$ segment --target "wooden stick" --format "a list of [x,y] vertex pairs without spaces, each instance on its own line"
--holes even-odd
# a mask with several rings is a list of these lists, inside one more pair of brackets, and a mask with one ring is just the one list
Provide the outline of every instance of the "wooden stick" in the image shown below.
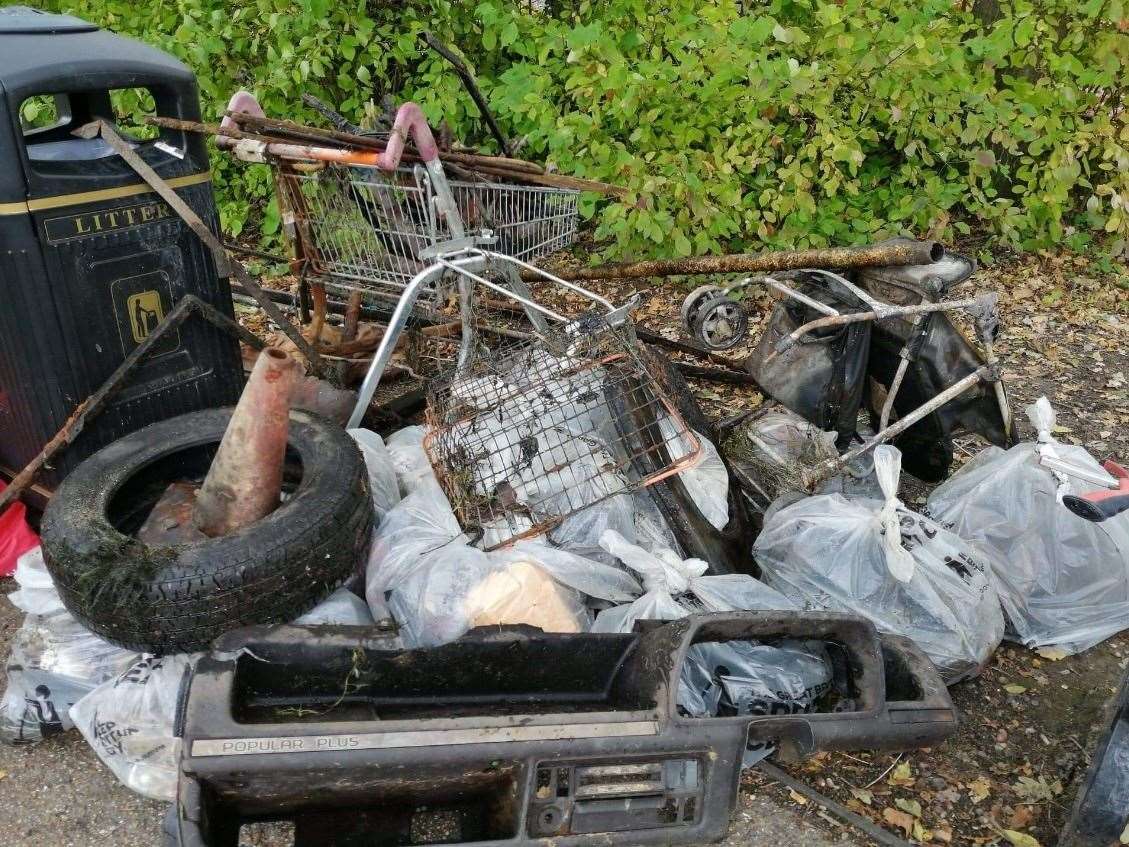
[[342,335],[342,340],[347,342],[356,339],[362,303],[362,293],[358,290],[352,290],[350,294],[344,317],[344,323]]
[[271,119],[240,112],[228,112],[224,113],[240,125],[246,124],[252,127],[286,134],[308,141],[326,142],[326,146],[342,146],[376,150],[382,151],[386,146],[386,140],[377,137],[360,135],[346,132],[302,125],[285,119]]
[[552,187],[593,192],[622,198],[629,194],[628,189],[607,183],[558,174],[537,174],[520,171],[513,171],[485,164],[474,164],[474,169],[487,174],[506,177],[516,180]]
[[699,379],[714,382],[739,385],[749,385],[761,389],[758,381],[750,373],[721,368],[711,368],[685,364],[676,362],[675,364],[685,377],[693,379]]

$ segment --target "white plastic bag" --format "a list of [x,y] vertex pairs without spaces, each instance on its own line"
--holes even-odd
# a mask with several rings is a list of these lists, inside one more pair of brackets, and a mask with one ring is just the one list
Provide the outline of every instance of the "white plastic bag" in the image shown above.
[[9,601],[18,608],[29,614],[45,615],[65,610],[45,563],[41,546],[36,546],[19,556],[14,576],[19,588],[8,595]]
[[423,447],[423,442],[428,430],[423,426],[408,426],[394,433],[387,439],[386,446],[391,456],[401,494],[404,498],[414,491],[421,482],[435,479],[434,471]]
[[374,617],[365,601],[345,587],[340,587],[312,609],[292,622],[301,625],[328,625],[365,626],[374,624]]
[[200,654],[180,654],[159,658],[146,654],[117,677],[98,686],[72,707],[70,717],[101,760],[124,785],[138,793],[155,800],[168,801],[175,799],[181,740],[174,735],[174,723],[181,684]]
[[358,428],[347,430],[360,449],[365,462],[377,521],[401,500],[400,488],[392,455],[379,434],[366,429]]
[[7,665],[7,687],[0,716],[0,738],[11,743],[29,743],[68,730],[74,725],[69,713],[73,705],[102,682],[115,677],[134,661],[138,654],[115,646],[91,633],[63,609],[43,615],[28,614],[13,639]]
[[[717,529],[724,529],[729,521],[728,499],[729,483],[728,471],[715,445],[695,430],[694,434],[701,446],[698,458],[694,465],[681,471],[678,475],[695,505],[709,523]],[[680,433],[669,416],[659,417],[660,432],[672,456],[686,455],[689,451],[689,443]]]
[[681,560],[672,550],[659,548],[652,552],[628,542],[615,531],[607,531],[601,540],[604,549],[641,577],[644,593],[631,603],[609,608],[599,613],[592,627],[593,632],[631,632],[637,620],[674,620],[696,612],[713,612],[738,610],[785,610],[795,608],[794,604],[775,590],[747,575],[705,576],[708,564],[698,559]]
[[[588,620],[580,594],[617,602],[635,595],[639,589],[636,581],[618,569],[534,542],[521,542],[490,555],[468,545],[447,500],[435,481],[425,482],[387,514],[375,534],[366,577],[366,598],[375,616],[389,611],[400,625],[406,643],[412,646],[431,646],[448,642],[464,634],[487,608],[513,610],[499,599],[507,586],[503,583],[492,582],[488,604],[481,593],[468,605],[472,592],[494,574],[522,561],[542,570],[561,586],[559,608],[574,608],[575,631],[588,628]],[[520,621],[539,626],[534,615]]]
[[806,608],[850,612],[870,619],[882,631],[910,637],[929,657],[949,684],[976,673],[997,647],[1003,635],[1004,622],[999,600],[990,580],[985,553],[934,522],[907,509],[895,497],[901,455],[894,447],[881,445],[875,449],[875,466],[887,500],[847,499],[838,494],[810,496],[777,511],[765,525],[753,548],[767,582]]
[[1084,650],[1129,627],[1129,512],[1096,524],[1076,516],[1062,504],[1062,495],[1086,493],[1099,486],[1052,470],[1040,463],[1040,456],[1048,456],[1102,477],[1106,472],[1083,447],[1059,443],[1054,437],[1055,415],[1046,397],[1027,408],[1028,417],[1039,433],[1037,443],[1022,443],[1006,451],[990,446],[935,490],[928,499],[928,512],[944,525],[990,552],[993,577],[1010,624],[1011,635],[1029,646],[1054,645],[1070,654]]

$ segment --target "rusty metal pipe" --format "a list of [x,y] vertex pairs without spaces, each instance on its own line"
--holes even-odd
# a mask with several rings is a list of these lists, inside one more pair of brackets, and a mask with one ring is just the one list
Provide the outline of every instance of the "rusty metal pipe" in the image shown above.
[[222,439],[218,451],[198,494],[194,511],[194,521],[201,531],[213,537],[232,533],[264,517],[279,505],[285,453],[288,438],[290,399],[294,383],[300,374],[300,365],[279,348],[265,348],[258,358]]
[[[944,255],[944,247],[936,241],[914,241],[906,239],[873,245],[770,252],[758,254],[732,254],[717,256],[700,256],[681,259],[643,261],[555,271],[558,278],[566,280],[598,280],[729,273],[760,273],[811,268],[846,268],[921,265],[939,261]],[[529,281],[537,278],[526,271],[521,277]]]

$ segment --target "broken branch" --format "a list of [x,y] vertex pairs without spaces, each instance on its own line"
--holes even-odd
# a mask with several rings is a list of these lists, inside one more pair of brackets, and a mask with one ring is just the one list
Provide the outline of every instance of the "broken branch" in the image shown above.
[[507,155],[510,151],[510,145],[489,108],[484,97],[466,64],[448,47],[439,40],[429,31],[422,31],[420,36],[428,45],[451,64],[476,105],[503,153]]

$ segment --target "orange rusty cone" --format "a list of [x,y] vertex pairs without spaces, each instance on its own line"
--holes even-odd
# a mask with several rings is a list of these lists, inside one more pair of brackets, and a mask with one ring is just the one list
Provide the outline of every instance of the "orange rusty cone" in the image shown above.
[[258,358],[222,439],[218,451],[198,494],[194,511],[194,522],[205,534],[214,537],[237,531],[270,513],[279,505],[284,459],[288,439],[290,398],[294,382],[301,376],[299,364],[277,348],[265,348]]

